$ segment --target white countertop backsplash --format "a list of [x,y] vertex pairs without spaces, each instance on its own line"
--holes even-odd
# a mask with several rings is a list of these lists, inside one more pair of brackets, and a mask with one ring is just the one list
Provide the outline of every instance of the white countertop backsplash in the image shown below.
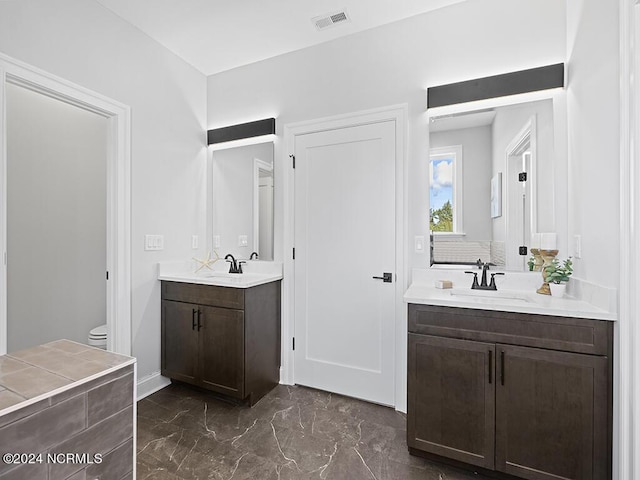
[[[405,303],[413,303],[526,313],[608,320],[617,320],[616,306],[617,290],[598,286],[574,278],[568,283],[572,288],[568,290],[569,294],[563,298],[552,297],[535,293],[542,283],[541,272],[505,272],[505,276],[496,276],[497,292],[470,289],[474,275],[465,274],[463,269],[412,269],[412,283],[404,296]],[[453,282],[453,289],[439,289],[434,287],[437,280],[449,280]],[[465,270],[478,272],[480,282],[482,270],[470,268]],[[488,282],[492,272],[488,271]]]
[[257,260],[250,260],[242,265],[243,274],[227,274],[230,265],[221,258],[209,268],[205,267],[196,272],[200,265],[196,260],[185,261],[163,262],[158,263],[158,280],[172,281],[190,283],[238,288],[247,288],[283,279],[283,268],[281,262],[277,262]]

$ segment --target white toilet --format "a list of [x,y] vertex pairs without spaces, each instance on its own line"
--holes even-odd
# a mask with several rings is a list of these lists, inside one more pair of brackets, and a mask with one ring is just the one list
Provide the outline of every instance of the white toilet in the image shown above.
[[105,324],[94,328],[90,331],[88,339],[88,345],[106,350],[107,340],[107,325]]

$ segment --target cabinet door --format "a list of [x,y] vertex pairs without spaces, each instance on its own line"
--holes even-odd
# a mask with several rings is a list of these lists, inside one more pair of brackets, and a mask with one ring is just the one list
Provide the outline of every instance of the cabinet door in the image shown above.
[[244,312],[240,310],[200,306],[200,368],[202,385],[207,388],[237,398],[244,398]]
[[409,334],[408,383],[408,445],[413,448],[483,467],[492,469],[494,465],[495,363],[495,345],[472,341]]
[[196,383],[197,369],[198,334],[195,321],[198,309],[197,305],[164,300],[162,304],[162,332],[161,365],[162,375],[178,380],[190,383]]
[[568,479],[585,480],[610,478],[608,467],[607,358],[603,357],[512,346],[497,345],[498,361],[498,380],[496,390],[496,469],[528,479]]

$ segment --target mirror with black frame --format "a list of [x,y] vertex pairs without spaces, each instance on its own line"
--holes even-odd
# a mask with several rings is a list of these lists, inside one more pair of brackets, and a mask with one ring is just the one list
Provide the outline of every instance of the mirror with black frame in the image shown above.
[[246,259],[252,258],[262,260],[273,260],[273,179],[274,152],[273,141],[213,151],[212,159],[212,227],[213,249],[221,255],[232,254],[237,258]]
[[430,264],[436,268],[448,268],[489,263],[506,270],[517,271],[528,270],[532,234],[554,230],[554,206],[556,150],[556,136],[565,134],[559,127],[565,123],[554,118],[559,109],[554,103],[562,93],[550,91],[527,95],[490,99],[465,105],[454,105],[429,109],[429,206]]

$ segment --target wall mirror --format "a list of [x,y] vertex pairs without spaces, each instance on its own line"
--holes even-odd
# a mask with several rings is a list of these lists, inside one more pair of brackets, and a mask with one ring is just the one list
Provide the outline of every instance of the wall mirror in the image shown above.
[[213,248],[221,256],[231,253],[237,258],[249,259],[252,253],[257,252],[259,260],[273,260],[273,160],[274,154],[273,141],[213,151],[212,160],[212,228]]
[[554,126],[552,99],[431,117],[429,125],[429,172],[431,265],[472,264],[479,260],[512,270],[524,270],[529,255],[520,255],[520,247],[530,245],[531,234],[538,232],[538,220],[553,208],[551,201],[553,196]]
[[[429,206],[430,264],[436,268],[450,268],[457,265],[467,266],[486,261],[504,270],[526,271],[532,235],[539,232],[555,232],[555,202],[558,139],[566,138],[566,132],[561,131],[565,122],[556,118],[560,109],[558,98],[564,92],[556,90],[523,93],[508,97],[478,97],[467,103],[457,104],[453,101],[428,109],[429,125]],[[513,73],[475,81],[435,88],[449,94],[459,86],[464,95],[485,82],[485,90],[495,92],[493,80],[505,81],[510,88],[513,84]],[[563,78],[555,70],[556,80],[562,85]],[[517,72],[516,76],[527,78],[526,72]],[[440,101],[444,96],[433,95]],[[543,69],[536,69],[536,76]]]

